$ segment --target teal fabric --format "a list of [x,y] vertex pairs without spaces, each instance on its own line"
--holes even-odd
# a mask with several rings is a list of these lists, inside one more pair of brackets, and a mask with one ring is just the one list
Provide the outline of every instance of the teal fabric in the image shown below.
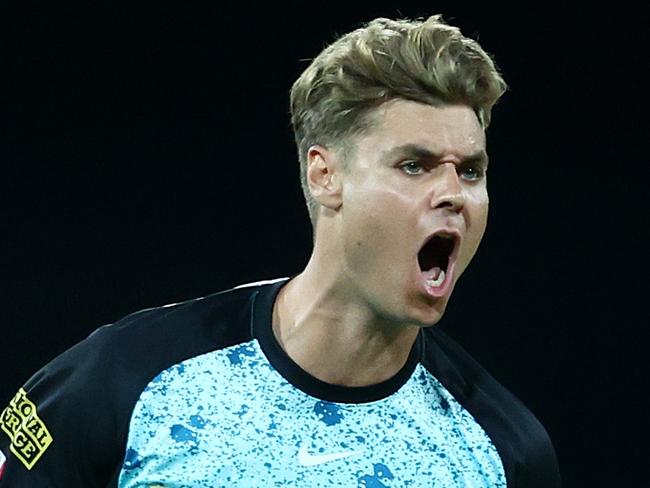
[[377,401],[362,403],[332,403],[308,395],[285,380],[269,363],[256,340],[248,342],[195,357],[168,368],[150,382],[140,396],[131,418],[124,464],[119,477],[119,487],[252,487],[275,486],[324,487],[506,487],[504,469],[495,447],[479,424],[420,363],[407,382],[396,393]]

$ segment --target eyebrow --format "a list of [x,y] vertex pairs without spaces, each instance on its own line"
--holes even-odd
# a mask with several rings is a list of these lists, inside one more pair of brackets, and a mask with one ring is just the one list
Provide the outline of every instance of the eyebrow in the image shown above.
[[[434,152],[425,147],[418,144],[409,143],[399,146],[397,146],[385,152],[385,156],[387,159],[391,159],[401,155],[434,161],[440,159],[442,155]],[[480,164],[487,170],[489,160],[486,151],[482,149],[472,154],[461,158],[461,164],[476,163]]]

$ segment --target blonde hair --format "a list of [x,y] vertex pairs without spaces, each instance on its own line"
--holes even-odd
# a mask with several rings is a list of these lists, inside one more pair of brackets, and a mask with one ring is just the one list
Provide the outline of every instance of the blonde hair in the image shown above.
[[492,59],[476,41],[463,36],[458,28],[445,23],[440,15],[434,15],[425,20],[394,20],[378,18],[358,29],[342,36],[323,50],[309,65],[292,86],[290,98],[291,117],[300,163],[300,179],[312,224],[316,223],[319,205],[312,197],[306,181],[306,159],[308,148],[315,144],[342,150],[346,160],[351,148],[351,139],[367,130],[373,124],[370,115],[373,108],[390,99],[399,98],[438,106],[446,104],[466,104],[474,110],[482,127],[487,128],[493,106],[505,91],[507,87]]

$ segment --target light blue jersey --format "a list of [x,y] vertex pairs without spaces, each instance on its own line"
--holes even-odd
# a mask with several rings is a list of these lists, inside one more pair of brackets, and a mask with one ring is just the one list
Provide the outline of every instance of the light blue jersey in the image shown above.
[[306,394],[284,379],[268,361],[256,340],[186,360],[164,371],[149,383],[136,404],[130,424],[126,460],[119,479],[119,487],[252,487],[263,486],[346,487],[503,487],[506,483],[500,458],[490,439],[474,419],[431,374],[418,364],[406,383],[393,394],[380,400],[356,404],[327,402]]

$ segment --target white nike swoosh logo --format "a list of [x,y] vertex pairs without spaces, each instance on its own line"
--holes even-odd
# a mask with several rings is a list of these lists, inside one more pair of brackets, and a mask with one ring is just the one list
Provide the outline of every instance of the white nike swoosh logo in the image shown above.
[[346,451],[335,453],[313,455],[308,452],[307,443],[302,443],[298,453],[298,463],[304,466],[312,466],[340,459],[354,455],[362,454],[364,451]]

